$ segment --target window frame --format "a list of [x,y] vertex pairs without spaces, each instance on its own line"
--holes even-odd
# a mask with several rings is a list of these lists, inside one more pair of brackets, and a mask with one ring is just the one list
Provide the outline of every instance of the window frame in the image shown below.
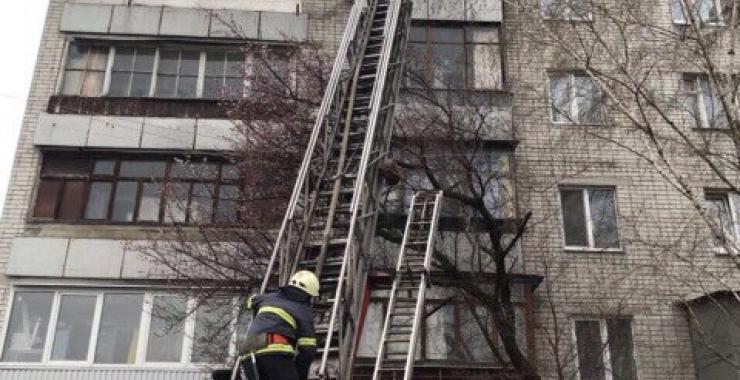
[[[239,223],[239,213],[237,209],[236,220],[228,222],[219,221],[216,214],[220,204],[220,189],[224,186],[236,186],[241,189],[240,179],[228,178],[224,174],[228,165],[235,165],[227,159],[213,156],[203,156],[208,161],[202,161],[193,156],[189,162],[175,155],[156,155],[146,156],[104,153],[93,153],[77,156],[73,154],[64,158],[66,152],[50,150],[43,152],[41,169],[38,175],[33,204],[30,210],[30,221],[41,223],[59,223],[125,225],[211,225],[220,224],[227,225]],[[84,192],[78,219],[60,218],[60,210],[66,183],[71,182],[83,182]],[[114,220],[114,209],[118,184],[133,181],[136,185],[133,213],[130,221]],[[54,174],[44,173],[46,159],[49,155],[67,159],[82,157],[88,161],[85,174]],[[94,183],[109,183],[110,187],[104,219],[95,219],[86,217],[91,195],[91,190]],[[195,189],[199,183],[212,187],[210,214],[207,222],[194,221],[191,207],[195,193]],[[181,222],[171,222],[167,215],[168,201],[171,197],[171,185],[185,184],[187,188],[187,198],[185,206],[185,220]],[[161,177],[141,176],[121,176],[121,165],[124,161],[164,163],[164,171]],[[140,212],[146,184],[156,184],[160,187],[158,216],[156,221],[140,220]],[[174,177],[171,169],[181,161],[196,165],[204,162],[215,165],[215,174],[213,178],[198,177]],[[35,216],[37,205],[41,200],[39,196],[41,184],[45,181],[59,183],[53,202],[53,217]],[[95,161],[113,160],[112,174],[94,174]]]
[[[740,222],[737,217],[738,206],[735,200],[738,196],[733,197],[731,192],[727,191],[711,190],[705,190],[704,195],[704,202],[710,201],[706,198],[721,198],[727,204],[728,208],[729,217],[732,227],[733,237],[734,241],[717,243],[713,241],[711,243],[711,248],[715,254],[722,255],[730,254],[727,250],[726,245],[735,246],[740,240]],[[726,237],[723,232],[723,241]],[[720,229],[724,227],[719,224]],[[705,202],[704,207],[705,209],[707,206]]]
[[[140,98],[163,99],[179,99],[184,100],[193,99],[212,100],[217,101],[222,99],[218,97],[213,98],[204,96],[204,89],[206,76],[205,72],[208,53],[241,54],[243,59],[243,78],[246,83],[249,60],[238,47],[214,46],[175,44],[135,43],[130,41],[119,43],[112,41],[90,40],[83,39],[79,40],[72,39],[67,41],[63,58],[63,64],[56,88],[56,95],[63,96],[75,96],[95,98],[113,98],[136,99]],[[67,67],[69,60],[69,51],[74,44],[86,46],[97,46],[107,49],[107,65],[103,73],[103,83],[101,83],[101,93],[96,96],[89,96],[81,95],[79,90],[76,95],[64,94],[64,82],[67,76]],[[153,63],[148,92],[146,96],[110,96],[111,81],[117,48],[146,49],[154,49]],[[182,50],[197,51],[199,55],[196,82],[195,97],[161,96],[157,96],[158,74],[162,49],[177,50],[181,56]],[[240,99],[247,95],[247,87],[245,82],[241,95],[225,99]],[[176,77],[180,77],[179,71]]]
[[[560,231],[562,235],[563,249],[567,251],[600,252],[605,252],[620,253],[625,251],[621,241],[621,235],[619,232],[619,209],[617,191],[616,186],[563,185],[558,187],[558,204],[560,208]],[[612,190],[615,214],[615,221],[618,247],[604,248],[595,247],[593,228],[593,221],[591,216],[590,203],[588,195],[590,190]],[[563,190],[580,191],[584,209],[584,217],[586,224],[586,232],[589,246],[573,246],[567,244],[565,228],[564,209],[562,193]]]
[[[221,365],[225,363],[195,362],[191,361],[195,342],[194,335],[196,321],[198,301],[196,297],[164,290],[139,289],[132,287],[119,288],[113,287],[53,287],[29,285],[18,286],[11,285],[4,318],[4,325],[0,331],[0,354],[4,354],[13,302],[17,292],[52,292],[53,296],[41,360],[24,362],[12,361],[0,361],[0,368],[20,366],[27,367],[67,367],[71,366],[87,368],[201,368],[205,366]],[[142,308],[137,335],[135,359],[133,363],[95,363],[95,357],[98,347],[100,326],[105,294],[142,294]],[[52,360],[51,357],[58,320],[62,295],[79,295],[95,297],[95,306],[86,361],[58,360]],[[146,355],[151,317],[151,305],[155,296],[174,296],[187,297],[187,314],[184,324],[180,360],[176,362],[155,362],[146,360]],[[239,313],[242,299],[239,295],[230,296],[232,309],[228,348],[228,357],[236,356],[236,337]]]
[[[630,316],[600,317],[584,316],[571,316],[572,324],[571,334],[573,345],[573,359],[575,371],[575,376],[576,380],[581,380],[580,366],[578,354],[578,348],[577,331],[576,322],[599,322],[599,331],[602,353],[602,358],[604,365],[604,380],[613,380],[613,375],[610,345],[610,339],[607,326],[609,320],[629,320],[631,329],[635,320]],[[633,348],[633,359],[636,378],[635,380],[639,379],[639,368],[634,351],[634,329],[632,329],[632,336],[629,338]]]
[[[707,101],[711,102],[713,108],[715,99],[719,102],[719,95],[714,83],[708,79],[708,75],[701,73],[682,73],[680,78],[681,82],[680,87],[684,102],[689,95],[696,98],[696,106],[698,110],[698,118],[690,113],[694,112],[685,108],[684,112],[687,113],[691,123],[693,124],[693,128],[703,130],[728,130],[730,127],[721,127],[716,125],[707,113]],[[702,89],[702,81],[706,81],[707,85],[711,92],[711,98],[707,98],[707,94]],[[725,117],[723,108],[716,111],[720,113],[716,116]],[[732,101],[735,105],[740,104],[736,96]],[[691,83],[691,89],[685,88],[687,83]]]
[[[418,22],[412,23],[411,28],[424,29],[424,39],[419,41],[409,39],[408,45],[423,46],[423,55],[422,59],[423,77],[434,91],[441,92],[478,93],[484,93],[502,91],[504,86],[503,63],[501,52],[502,44],[500,40],[500,30],[494,26],[465,23],[450,23]],[[435,46],[453,46],[462,47],[462,54],[464,61],[461,75],[464,83],[460,88],[436,87],[435,69],[432,52]],[[475,63],[471,56],[470,48],[477,46],[486,46],[497,50],[499,57],[498,74],[496,79],[500,82],[496,88],[476,88],[471,84],[470,72],[474,67]],[[462,41],[452,42],[440,42],[432,40],[432,31],[435,28],[462,30]],[[489,27],[496,30],[497,42],[476,42],[472,36],[472,28]],[[414,91],[418,87],[408,84],[408,79],[403,79],[401,88]]]
[[[699,21],[701,25],[713,27],[720,27],[726,25],[725,18],[722,11],[722,0],[711,0],[718,15],[718,21],[711,21],[703,20],[698,12],[700,10],[694,9],[698,2],[705,1],[705,0],[692,1],[692,0],[670,0],[669,7],[672,23],[675,25],[679,25],[686,26],[691,25],[691,18],[687,17],[689,12],[684,5],[690,6],[695,13],[693,18]],[[680,20],[675,19],[673,13],[675,6],[678,6],[681,13],[682,19]]]
[[[606,116],[604,107],[605,101],[604,95],[601,89],[597,87],[601,99],[592,99],[593,103],[598,103],[600,119],[599,123],[585,123],[580,120],[580,111],[578,105],[576,93],[576,78],[580,77],[584,77],[591,81],[594,87],[597,85],[593,78],[584,72],[576,70],[576,71],[547,71],[548,84],[547,89],[549,121],[551,124],[558,125],[598,126],[606,126]],[[567,76],[569,79],[571,91],[569,103],[570,105],[569,113],[565,120],[556,121],[556,116],[554,108],[554,97],[552,89],[553,79],[559,77]],[[576,118],[579,120],[572,120]]]

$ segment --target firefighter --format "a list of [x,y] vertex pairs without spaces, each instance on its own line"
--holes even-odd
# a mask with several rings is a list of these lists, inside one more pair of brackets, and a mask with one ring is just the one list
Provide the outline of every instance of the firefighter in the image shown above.
[[319,296],[319,281],[314,273],[307,271],[299,271],[292,276],[288,285],[275,292],[251,296],[247,302],[247,308],[253,311],[254,318],[247,334],[247,341],[245,345],[246,357],[242,360],[241,377],[251,380],[306,380],[316,351],[316,339],[314,331],[314,321],[311,298]]

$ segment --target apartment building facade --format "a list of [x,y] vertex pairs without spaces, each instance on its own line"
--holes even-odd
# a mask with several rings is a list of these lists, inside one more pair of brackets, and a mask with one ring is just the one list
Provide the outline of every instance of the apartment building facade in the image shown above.
[[[221,0],[201,2],[185,0],[51,0],[6,202],[0,239],[2,330],[0,379],[63,378],[116,379],[207,378],[207,369],[221,364],[235,349],[232,333],[215,340],[206,326],[213,316],[235,312],[239,298],[187,313],[197,301],[184,296],[130,244],[148,239],[174,224],[226,222],[236,217],[233,204],[239,185],[233,164],[222,156],[232,148],[233,126],[218,103],[223,98],[242,96],[243,74],[250,62],[240,49],[246,40],[262,42],[274,50],[314,41],[330,52],[338,46],[351,2],[342,0]],[[598,125],[604,111],[593,107],[598,88],[577,66],[565,71],[552,51],[532,51],[523,31],[527,18],[519,8],[495,1],[416,0],[408,50],[431,59],[415,68],[446,80],[439,90],[474,95],[499,108],[496,134],[491,137],[492,156],[501,157],[516,179],[504,186],[516,190],[516,204],[501,217],[515,219],[532,210],[538,227],[524,238],[512,271],[520,276],[515,298],[520,345],[546,378],[557,378],[559,372],[581,379],[734,379],[731,365],[693,365],[707,353],[693,345],[688,314],[681,301],[698,289],[654,270],[654,252],[632,239],[627,216],[638,214],[664,226],[691,215],[690,209],[665,181],[622,150],[578,134],[583,124]],[[430,290],[430,313],[424,324],[416,375],[432,378],[494,378],[509,374],[486,349],[487,341],[473,328],[474,316],[464,304],[450,303],[445,287]],[[380,334],[387,280],[381,272],[371,279],[370,296],[356,362],[358,379],[367,376]],[[650,8],[656,23],[674,27],[670,3]],[[705,198],[719,209],[731,210],[733,196],[714,191]],[[195,179],[182,164],[183,157],[198,159],[206,176]],[[163,304],[181,315],[178,327],[152,310]],[[435,61],[464,64],[465,70],[449,70]],[[162,195],[165,184],[177,194]],[[705,263],[725,259],[708,255]],[[244,323],[234,320],[234,331]]]

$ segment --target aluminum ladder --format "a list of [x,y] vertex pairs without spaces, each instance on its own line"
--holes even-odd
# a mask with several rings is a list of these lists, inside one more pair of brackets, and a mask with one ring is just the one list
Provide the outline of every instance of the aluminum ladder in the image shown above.
[[404,380],[412,379],[415,357],[415,351],[425,307],[425,291],[429,284],[429,274],[431,260],[442,201],[443,192],[416,192],[413,196],[403,238],[398,257],[395,276],[390,293],[386,314],[372,380],[380,380],[385,373],[396,379],[392,374],[402,371]]
[[362,305],[361,298],[367,275],[365,260],[371,250],[378,210],[378,164],[387,154],[390,142],[394,108],[403,67],[403,59],[410,22],[411,4],[410,0],[355,0],[309,143],[262,285],[262,292],[276,276],[282,285],[296,271],[304,269],[315,271],[321,282],[320,297],[315,303],[316,326],[320,359],[311,373],[322,379],[350,379],[354,349],[358,339],[358,316]]

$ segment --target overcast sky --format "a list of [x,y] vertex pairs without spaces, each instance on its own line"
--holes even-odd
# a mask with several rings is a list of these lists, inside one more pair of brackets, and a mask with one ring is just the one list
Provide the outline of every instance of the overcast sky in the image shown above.
[[46,11],[48,0],[25,0],[21,1],[4,1],[0,9],[0,44],[3,48],[3,58],[0,62],[0,143],[0,191],[0,210],[4,203],[6,191],[21,123],[32,75]]

